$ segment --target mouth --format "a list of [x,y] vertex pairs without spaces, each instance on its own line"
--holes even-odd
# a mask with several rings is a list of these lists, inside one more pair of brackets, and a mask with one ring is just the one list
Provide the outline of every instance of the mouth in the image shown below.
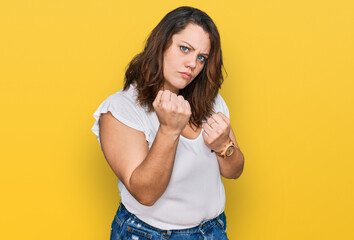
[[187,72],[180,72],[181,76],[186,79],[190,80],[192,78],[192,74]]

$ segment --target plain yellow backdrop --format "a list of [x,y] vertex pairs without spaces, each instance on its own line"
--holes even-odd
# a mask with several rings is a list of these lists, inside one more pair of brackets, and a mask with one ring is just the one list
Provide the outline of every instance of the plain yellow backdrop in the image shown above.
[[228,74],[220,92],[230,108],[232,125],[246,161],[243,175],[237,180],[224,180],[227,193],[226,211],[229,238],[233,240],[354,239],[352,228],[354,221],[354,162],[353,142],[354,132],[354,4],[352,0],[313,0],[283,1],[269,0],[233,1],[221,0],[187,1],[51,0],[3,0],[0,4],[0,57],[1,151],[0,180],[1,184],[0,239],[108,239],[112,220],[118,205],[117,179],[106,162],[94,134],[90,130],[94,122],[93,113],[104,99],[122,87],[125,66],[134,55],[141,51],[148,34],[167,12],[182,5],[195,6],[205,11],[215,20],[221,35],[225,68]]

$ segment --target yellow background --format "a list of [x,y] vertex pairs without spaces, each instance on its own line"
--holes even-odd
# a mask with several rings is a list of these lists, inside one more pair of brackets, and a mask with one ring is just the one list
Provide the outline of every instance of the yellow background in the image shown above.
[[354,208],[353,204],[354,162],[353,142],[354,130],[354,2],[350,0],[316,0],[278,1],[274,0],[228,1],[224,0],[184,1],[43,0],[2,0],[0,4],[0,57],[1,151],[0,180],[1,184],[0,239],[108,239],[112,220],[118,205],[117,179],[105,161],[95,136],[90,130],[94,122],[92,114],[106,97],[122,88],[124,69],[133,56],[142,50],[144,41],[153,28],[167,12],[181,5],[195,6],[207,12],[215,21],[221,33],[225,67],[228,75],[220,91],[230,109],[233,128],[246,160],[244,174],[237,180],[226,180],[228,229],[229,238],[233,240],[353,239]]

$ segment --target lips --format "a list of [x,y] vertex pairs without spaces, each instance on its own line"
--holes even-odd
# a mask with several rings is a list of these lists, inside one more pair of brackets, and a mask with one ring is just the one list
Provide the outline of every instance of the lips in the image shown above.
[[180,72],[180,74],[181,74],[183,78],[187,79],[191,79],[192,78],[192,74],[187,72]]

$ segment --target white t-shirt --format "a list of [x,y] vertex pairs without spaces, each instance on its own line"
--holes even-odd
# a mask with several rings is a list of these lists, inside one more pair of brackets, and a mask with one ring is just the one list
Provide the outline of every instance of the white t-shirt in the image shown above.
[[[180,136],[177,149],[172,173],[169,184],[161,197],[157,200],[153,206],[146,206],[141,204],[131,195],[122,182],[118,179],[118,186],[122,203],[124,204],[128,211],[134,214],[140,219],[149,224],[157,228],[166,230],[192,228],[196,226],[202,222],[216,217],[224,211],[225,203],[225,191],[220,175],[218,161],[215,154],[205,144],[201,133],[196,139],[190,139]],[[99,119],[101,114],[110,111],[115,118],[124,124],[132,128],[143,132],[150,148],[153,142],[159,127],[159,122],[155,112],[149,112],[143,107],[136,102],[136,90],[132,84],[129,89],[125,91],[121,90],[111,95],[101,104],[93,115],[96,120],[91,130],[97,135],[97,139],[100,143],[99,130]],[[218,94],[215,100],[214,107],[214,111],[222,113],[229,118],[229,111],[222,97]]]

